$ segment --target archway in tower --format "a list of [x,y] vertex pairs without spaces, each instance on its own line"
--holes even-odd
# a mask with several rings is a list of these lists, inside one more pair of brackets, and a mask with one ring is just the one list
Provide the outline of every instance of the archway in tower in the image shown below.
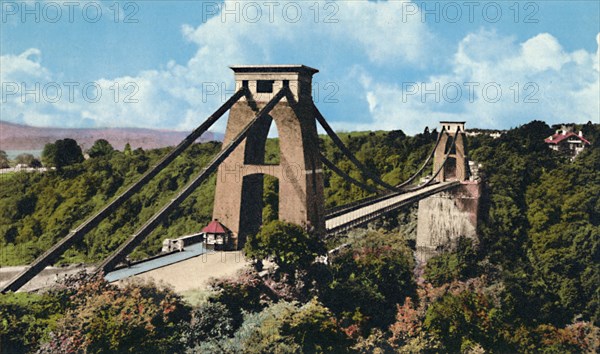
[[453,139],[454,139],[453,135],[450,135],[450,138],[446,140],[446,145],[444,155],[450,153],[446,161],[444,168],[444,175],[445,179],[456,179],[456,160],[455,156],[456,152],[456,147],[453,143]]
[[279,216],[279,180],[275,177],[268,174],[258,173],[244,176],[242,190],[242,202],[241,209],[244,213],[240,213],[240,240],[245,241],[246,236],[258,233],[262,225],[273,220],[278,220]]
[[277,126],[270,117],[253,127],[247,137],[245,149],[244,163],[251,166],[242,181],[242,201],[240,217],[240,227],[239,240],[243,245],[248,235],[256,234],[264,223],[279,219],[279,181],[276,175],[276,168],[280,161],[280,151]]
[[254,125],[250,130],[246,138],[245,154],[244,159],[244,164],[263,165],[276,165],[280,163],[280,151],[277,124],[273,121],[272,117],[268,116],[269,117]]
[[275,164],[275,165],[279,164],[281,160],[280,157],[280,150],[279,137],[278,132],[277,125],[273,122],[270,127],[267,136],[268,138],[266,142],[265,151],[264,162],[267,164]]

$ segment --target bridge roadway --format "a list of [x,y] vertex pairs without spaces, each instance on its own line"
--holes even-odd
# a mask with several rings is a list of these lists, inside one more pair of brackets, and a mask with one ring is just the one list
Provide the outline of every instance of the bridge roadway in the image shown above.
[[428,186],[416,191],[393,195],[385,199],[376,201],[371,204],[366,205],[362,207],[356,208],[340,215],[334,215],[326,220],[326,228],[329,235],[340,233],[374,220],[382,215],[400,208],[407,205],[418,201],[432,195],[458,186],[461,183],[457,181],[449,181],[435,184]]

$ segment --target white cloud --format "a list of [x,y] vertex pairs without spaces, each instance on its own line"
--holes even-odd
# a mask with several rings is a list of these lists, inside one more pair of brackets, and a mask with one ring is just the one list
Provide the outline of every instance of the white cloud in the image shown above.
[[[227,66],[232,64],[273,63],[301,63],[317,67],[324,72],[339,72],[328,79],[340,85],[348,79],[348,70],[354,70],[356,60],[369,62],[374,67],[396,67],[407,64],[422,65],[426,62],[427,45],[432,37],[418,15],[407,17],[405,21],[397,21],[407,5],[412,12],[417,7],[405,1],[374,2],[366,1],[334,2],[301,2],[279,3],[272,8],[259,4],[261,8],[260,21],[253,21],[257,14],[247,7],[249,2],[226,0],[221,7],[238,13],[214,16],[199,26],[185,25],[181,27],[182,36],[199,47],[196,54],[182,66],[169,61],[164,69],[144,71],[132,76],[96,79],[94,83],[101,87],[102,97],[96,102],[91,102],[81,89],[86,83],[80,83],[73,102],[64,98],[55,103],[43,102],[21,102],[21,95],[11,96],[1,110],[4,119],[22,118],[27,124],[73,126],[84,124],[96,126],[134,126],[183,129],[192,129],[223,102],[226,94],[232,94],[233,76]],[[60,73],[52,73],[40,64],[41,52],[35,48],[16,56],[3,56],[3,81],[48,83],[60,77]],[[138,90],[132,98],[139,102],[123,103],[126,94],[134,89]],[[216,88],[218,92],[209,95],[207,90]],[[223,130],[224,122],[215,128]],[[352,91],[346,95],[359,95]]]
[[[494,32],[482,31],[466,35],[458,45],[450,73],[437,76],[431,76],[421,82],[397,84],[387,84],[363,85],[373,121],[360,127],[364,129],[402,129],[411,133],[421,131],[425,125],[436,126],[440,120],[466,120],[471,126],[495,128],[509,128],[536,119],[544,120],[550,124],[564,122],[599,122],[600,112],[600,73],[598,69],[598,52],[592,53],[582,50],[566,52],[555,37],[547,33],[540,34],[521,43],[516,43],[514,38],[500,36]],[[454,100],[459,89],[462,94],[459,100]],[[600,47],[600,34],[596,39]]]
[[548,33],[542,33],[528,40],[521,45],[522,50],[521,57],[528,68],[536,71],[540,71],[549,69],[558,70],[566,63],[570,60],[569,55],[563,52],[562,48],[556,39]]
[[[186,63],[167,62],[162,69],[142,71],[128,76],[99,78],[92,83],[101,88],[102,96],[93,103],[82,93],[83,81],[76,90],[72,103],[63,85],[63,98],[57,102],[33,102],[29,95],[24,102],[21,92],[3,96],[2,119],[22,121],[32,125],[87,126],[131,126],[189,130],[197,126],[222,103],[233,88],[233,76],[227,65],[262,63],[298,63],[314,66],[322,71],[314,80],[321,83],[318,105],[324,111],[329,110],[336,115],[330,118],[335,129],[402,129],[410,133],[422,131],[425,125],[434,126],[442,119],[461,119],[482,127],[509,127],[539,118],[550,122],[599,120],[599,55],[582,50],[567,52],[552,34],[541,33],[520,43],[515,38],[484,30],[466,35],[455,47],[454,56],[441,53],[435,37],[419,15],[406,16],[407,11],[415,11],[414,4],[406,1],[372,1],[320,2],[316,14],[314,2],[293,2],[300,7],[302,15],[296,23],[294,8],[284,14],[282,2],[274,8],[272,19],[265,6],[261,6],[261,19],[255,23],[242,15],[256,16],[249,10],[243,10],[250,2],[227,1],[222,5],[230,10],[238,6],[238,22],[233,14],[215,16],[200,25],[181,25],[181,35],[199,48]],[[43,53],[33,47],[17,55],[2,55],[1,82],[27,83],[28,87],[35,83],[60,82],[61,74],[43,66]],[[408,72],[432,72],[433,62],[448,65],[446,72],[414,81],[419,93],[409,95],[403,73]],[[337,84],[339,104],[324,106],[323,99],[327,93],[322,84],[329,82]],[[496,84],[503,90],[499,102],[488,102]],[[454,84],[460,87],[462,95],[456,103],[447,98],[453,94]],[[423,89],[436,89],[436,82],[440,85],[438,98],[423,94]],[[476,83],[473,100],[469,100],[469,87],[464,83]],[[539,103],[523,103],[528,94]],[[224,120],[213,129],[222,131],[225,126]],[[134,89],[131,103],[123,102]],[[487,83],[491,91],[482,91]]]
[[36,78],[47,79],[49,76],[48,70],[41,65],[41,51],[36,48],[30,48],[18,55],[3,55],[0,57],[0,61],[2,65],[2,69],[0,72],[0,82],[10,82],[25,78]]

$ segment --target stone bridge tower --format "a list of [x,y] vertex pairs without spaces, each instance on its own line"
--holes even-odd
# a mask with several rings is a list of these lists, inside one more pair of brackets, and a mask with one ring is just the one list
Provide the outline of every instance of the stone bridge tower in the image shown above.
[[469,169],[469,163],[465,149],[465,122],[452,122],[444,121],[440,123],[445,130],[439,144],[434,153],[434,173],[438,170],[450,148],[452,140],[458,128],[460,128],[455,145],[448,156],[448,161],[436,178],[437,182],[446,182],[457,181],[461,183],[454,188],[419,201],[416,244],[416,258],[421,262],[425,262],[431,257],[453,249],[460,237],[470,238],[477,244],[477,232],[479,205],[481,194],[481,182],[477,176],[472,176]]
[[449,180],[465,181],[469,178],[468,173],[468,163],[466,159],[465,140],[465,122],[460,122],[442,121],[440,130],[444,129],[440,142],[434,154],[434,165],[433,172],[437,171],[444,162],[445,155],[451,147],[452,140],[459,128],[459,133],[456,137],[457,141],[449,156],[447,162],[436,178],[437,181],[442,182]]
[[[263,196],[263,179],[266,174],[277,178],[279,182],[279,219],[301,225],[318,233],[323,233],[325,229],[324,200],[322,168],[319,156],[319,145],[312,99],[312,77],[318,70],[302,65],[252,65],[231,67],[235,74],[236,91],[243,86],[248,88],[253,98],[250,103],[244,96],[230,110],[224,141],[224,146],[234,139],[241,131],[282,87],[288,86],[297,103],[295,107],[291,106],[284,97],[270,113],[270,119],[254,126],[245,139],[220,166],[218,171],[213,216],[233,232],[232,247],[239,248],[244,244],[246,236],[257,232],[262,224]],[[279,140],[279,152],[280,162],[276,165],[265,164],[265,149],[267,137],[272,121],[277,126]]]

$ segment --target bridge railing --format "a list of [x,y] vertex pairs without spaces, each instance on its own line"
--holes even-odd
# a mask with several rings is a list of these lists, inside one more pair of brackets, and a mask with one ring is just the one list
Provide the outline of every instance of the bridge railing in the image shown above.
[[[368,177],[376,183],[386,188],[387,193],[357,180],[353,178],[340,169],[323,155],[321,155],[321,160],[325,166],[348,182],[353,184],[371,193],[379,193],[379,195],[372,196],[326,210],[326,217],[334,217],[360,208],[367,204],[387,199],[399,194],[421,189],[435,182],[432,180],[440,173],[440,169],[436,172],[434,177],[421,185],[406,188],[410,183],[422,173],[432,159],[445,131],[445,126],[439,133],[432,151],[428,154],[427,159],[415,173],[405,181],[399,184],[394,187],[384,182],[364,165],[358,161],[328,124],[316,107],[314,109],[316,118],[332,140],[344,154],[359,170],[364,175]],[[442,165],[445,165],[448,155]]]
[[377,195],[368,197],[349,203],[331,208],[326,210],[326,217],[331,218],[359,209],[364,206],[388,199],[395,196],[402,194],[399,192],[390,192],[384,195]]
[[[409,196],[404,199],[400,199],[396,202],[381,208],[368,212],[353,219],[350,219],[339,224],[327,230],[327,235],[329,236],[348,231],[348,230],[365,224],[386,214],[396,210],[402,207],[420,200],[432,195],[460,185],[459,181],[455,181],[451,182],[447,182],[434,187],[430,189],[424,190],[419,193]],[[400,197],[402,195],[397,193],[396,197]],[[363,207],[368,209],[368,205]],[[343,214],[336,216],[337,218]]]

